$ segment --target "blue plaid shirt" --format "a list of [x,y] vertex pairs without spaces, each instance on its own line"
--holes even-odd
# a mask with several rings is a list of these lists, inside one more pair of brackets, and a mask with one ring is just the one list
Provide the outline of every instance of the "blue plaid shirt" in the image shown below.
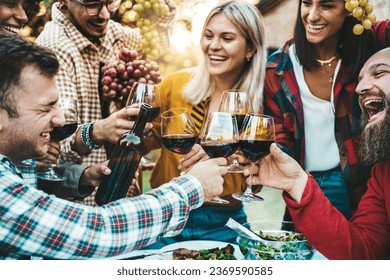
[[35,256],[53,259],[73,259],[100,258],[117,255],[137,249],[153,242],[162,236],[173,236],[179,234],[184,227],[190,210],[200,207],[204,199],[203,189],[197,179],[191,176],[181,176],[162,186],[138,197],[122,199],[101,207],[94,207],[70,202],[45,193],[28,183],[23,177],[29,174],[28,182],[36,182],[36,172],[22,172],[6,157],[0,154],[0,259],[20,259],[24,256]]

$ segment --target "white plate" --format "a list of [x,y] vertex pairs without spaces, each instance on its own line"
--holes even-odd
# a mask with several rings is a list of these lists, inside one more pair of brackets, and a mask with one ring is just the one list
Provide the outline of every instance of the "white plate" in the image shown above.
[[[174,243],[166,246],[159,250],[163,252],[176,249],[183,248],[191,250],[213,249],[217,247],[221,249],[222,248],[226,247],[229,243],[217,241],[205,240],[193,240],[191,241],[186,241]],[[240,250],[238,246],[234,244],[230,244],[234,247],[234,254],[237,260],[242,260],[245,258],[244,257]],[[172,260],[173,258],[172,251],[171,253],[167,253],[159,256],[167,260]]]

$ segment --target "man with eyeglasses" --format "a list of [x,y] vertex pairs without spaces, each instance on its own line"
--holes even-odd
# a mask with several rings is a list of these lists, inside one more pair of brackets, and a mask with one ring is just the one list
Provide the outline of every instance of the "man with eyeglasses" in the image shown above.
[[[95,164],[105,161],[108,156],[106,143],[114,144],[121,135],[132,127],[134,122],[129,120],[129,112],[125,108],[110,115],[109,104],[102,99],[100,70],[102,65],[109,61],[116,61],[121,50],[125,47],[136,51],[141,55],[141,36],[138,29],[134,29],[123,26],[110,18],[118,10],[121,0],[98,1],[92,0],[60,0],[52,5],[52,20],[47,23],[35,42],[54,50],[60,63],[60,69],[56,78],[60,91],[61,97],[77,97],[78,103],[78,108],[70,108],[65,110],[65,117],[72,113],[77,112],[81,125],[76,133],[62,143],[62,156],[65,160],[88,165]],[[94,201],[94,193],[83,200],[85,204],[96,205]],[[131,186],[130,192],[141,192],[136,186]]]

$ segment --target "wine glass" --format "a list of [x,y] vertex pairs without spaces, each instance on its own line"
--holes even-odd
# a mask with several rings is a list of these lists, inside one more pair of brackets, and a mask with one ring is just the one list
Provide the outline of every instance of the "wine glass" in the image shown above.
[[[211,158],[222,157],[226,158],[232,155],[236,151],[238,147],[239,137],[237,121],[235,116],[229,113],[221,112],[212,112],[208,117],[202,130],[200,136],[200,143],[203,149]],[[227,204],[230,202],[219,197],[212,199],[217,203],[223,204]]]
[[126,107],[127,107],[133,104],[140,103],[146,103],[152,105],[152,111],[148,118],[148,122],[152,121],[159,116],[161,108],[161,99],[159,90],[158,85],[135,82],[132,87],[127,100]]
[[[248,92],[244,90],[240,89],[230,89],[225,91],[224,90],[219,108],[219,112],[226,112],[235,115],[237,120],[238,129],[241,130],[242,125],[245,115],[253,112],[251,98]],[[237,159],[234,159],[228,168],[228,172],[233,173],[243,173],[243,167],[238,163]]]
[[[161,115],[161,129],[162,141],[165,147],[169,150],[175,153],[180,154],[184,154],[188,153],[197,141],[198,135],[196,127],[190,116],[185,108],[175,108],[164,112]],[[180,172],[181,175],[185,174],[185,172]]]
[[[126,103],[126,107],[127,107],[133,104],[140,103],[146,103],[152,105],[152,110],[149,116],[147,121],[150,122],[154,120],[155,118],[159,116],[161,108],[161,99],[159,90],[158,85],[135,82],[132,87],[130,92]],[[145,156],[142,156],[140,164],[144,166],[153,166],[154,162],[150,159]],[[136,117],[131,117],[128,119],[135,121]]]
[[[270,147],[273,142],[275,142],[275,125],[273,117],[260,114],[249,114],[245,116],[243,123],[239,141],[239,146],[245,157],[249,159],[252,165],[257,161],[266,156],[270,153]],[[260,202],[264,200],[262,197],[253,194],[252,187],[253,186],[249,185],[248,186],[244,193],[237,194],[233,194],[233,198],[246,202]]]
[[[53,127],[52,131],[50,133],[50,141],[59,142],[65,139],[74,134],[77,129],[78,125],[77,116],[77,98],[64,98],[59,99],[58,103],[60,108],[64,111],[69,112],[65,119],[65,124],[62,126]],[[52,167],[38,170],[37,175],[38,179],[48,181],[64,181],[65,177],[56,173],[54,169]]]

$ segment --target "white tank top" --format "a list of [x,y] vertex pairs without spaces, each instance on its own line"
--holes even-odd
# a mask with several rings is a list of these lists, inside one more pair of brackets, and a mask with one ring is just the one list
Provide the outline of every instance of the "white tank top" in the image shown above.
[[[305,158],[304,167],[306,171],[325,171],[337,167],[340,163],[339,152],[335,136],[335,112],[333,99],[334,97],[334,83],[336,79],[333,79],[331,97],[330,101],[323,100],[313,95],[309,89],[304,78],[303,68],[298,59],[295,52],[295,45],[293,44],[289,49],[289,55],[292,62],[294,71],[303,103],[305,139]],[[336,67],[334,76],[336,77],[340,67],[341,59],[340,59]]]

